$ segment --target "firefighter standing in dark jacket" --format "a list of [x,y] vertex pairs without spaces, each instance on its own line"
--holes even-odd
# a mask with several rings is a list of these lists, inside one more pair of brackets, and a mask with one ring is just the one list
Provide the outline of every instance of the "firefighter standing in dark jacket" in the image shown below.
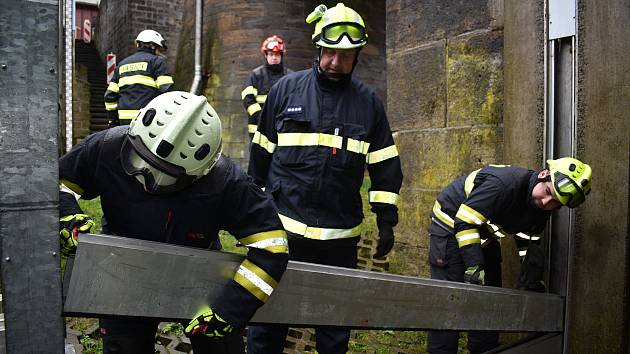
[[248,131],[251,141],[258,125],[260,113],[265,102],[270,88],[283,76],[293,71],[284,67],[284,57],[286,54],[286,48],[283,39],[276,35],[274,35],[265,39],[262,44],[260,50],[263,54],[265,58],[265,64],[257,67],[251,71],[247,80],[245,87],[241,93],[243,104],[248,114]]
[[[221,154],[221,124],[217,115],[205,98],[184,92],[171,92],[155,98],[128,127],[114,127],[88,137],[59,160],[61,182],[60,205],[60,234],[64,253],[71,254],[77,245],[76,232],[88,232],[93,223],[79,208],[74,196],[90,199],[100,196],[103,213],[107,217],[109,233],[141,239],[202,248],[218,248],[218,230],[227,230],[250,250],[233,279],[226,283],[221,296],[194,316],[186,329],[196,353],[243,353],[242,330],[258,308],[264,304],[278,283],[287,265],[287,238],[272,201],[234,162]],[[103,319],[101,323],[105,353],[153,353],[157,322],[149,320]]]
[[[519,167],[492,165],[482,168],[456,180],[441,191],[433,207],[430,228],[430,253],[431,278],[501,287],[501,250],[498,240],[510,234],[514,236],[522,259],[522,268],[518,287],[525,290],[546,291],[543,280],[544,256],[539,245],[539,238],[552,212],[564,205],[573,208],[581,204],[590,191],[592,179],[590,166],[576,159],[567,157],[547,161],[547,168],[538,172]],[[432,354],[446,354],[457,353],[459,333],[455,331],[430,331],[428,337],[428,352]],[[498,332],[470,332],[468,336],[468,348],[470,353],[482,353],[498,346]]]
[[144,30],[136,37],[137,52],[122,60],[117,67],[105,93],[105,106],[112,126],[119,125],[126,125],[138,115],[140,109],[149,103],[152,99],[161,94],[171,90],[174,83],[172,77],[168,72],[166,61],[159,52],[166,49],[165,39],[158,32],[151,30]]
[[[365,25],[358,13],[342,4],[330,9],[321,4],[307,19],[308,24],[317,20],[313,41],[320,51],[318,59],[312,69],[290,74],[280,79],[271,89],[261,115],[260,123],[253,139],[248,173],[273,196],[289,238],[290,258],[294,260],[353,268],[357,266],[357,244],[360,238],[363,216],[360,192],[366,164],[371,178],[369,201],[377,217],[379,240],[375,257],[383,257],[390,251],[394,243],[393,228],[398,222],[397,201],[402,179],[400,160],[382,103],[372,90],[359,81],[351,78],[359,51],[366,43]],[[248,334],[248,353],[276,354],[282,352],[287,332],[287,326],[250,326]],[[317,327],[316,350],[322,354],[347,353],[350,329],[335,327]]]

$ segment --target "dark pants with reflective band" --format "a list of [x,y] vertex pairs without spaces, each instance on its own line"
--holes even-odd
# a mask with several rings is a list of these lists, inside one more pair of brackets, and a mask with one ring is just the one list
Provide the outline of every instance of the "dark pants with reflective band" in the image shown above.
[[[430,250],[429,254],[432,279],[446,280],[460,282],[464,281],[465,266],[455,236],[447,234],[430,234]],[[484,257],[485,285],[501,287],[501,251],[499,242],[490,238],[482,247]],[[459,331],[428,331],[428,353],[433,354],[456,354],[458,350]],[[475,354],[482,353],[498,346],[498,332],[472,331],[468,333],[468,349],[470,353]]]
[[[103,335],[103,354],[155,354],[155,339],[159,321],[130,319],[102,319],[100,322],[101,332]],[[213,340],[201,335],[196,335],[190,338],[194,354],[203,354],[207,353],[216,354],[244,354],[244,345],[241,333],[239,333],[221,340]]]
[[[357,249],[358,237],[347,239],[325,241],[308,239],[289,233],[289,256],[291,260],[350,268],[357,268]],[[248,326],[247,354],[280,354],[283,350],[289,326],[277,325],[268,325],[264,326]],[[350,337],[350,329],[342,327],[335,327],[323,326],[315,328],[316,336],[316,349],[319,354],[345,354],[348,350],[348,344]]]

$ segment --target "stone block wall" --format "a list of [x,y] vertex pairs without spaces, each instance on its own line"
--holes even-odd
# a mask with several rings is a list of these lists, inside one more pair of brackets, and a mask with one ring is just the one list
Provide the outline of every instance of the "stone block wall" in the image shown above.
[[73,114],[73,145],[85,138],[90,132],[90,120],[91,116],[90,111],[90,84],[88,80],[87,68],[82,65],[78,64],[74,66],[73,89],[73,108],[72,106]]

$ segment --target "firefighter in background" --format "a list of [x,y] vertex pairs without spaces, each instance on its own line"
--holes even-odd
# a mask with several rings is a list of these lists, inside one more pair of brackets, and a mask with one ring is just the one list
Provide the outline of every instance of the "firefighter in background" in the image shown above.
[[165,40],[160,33],[153,30],[143,30],[136,38],[137,51],[121,61],[115,71],[106,91],[104,100],[111,126],[122,125],[128,125],[131,120],[136,117],[141,109],[157,96],[171,90],[174,83],[172,77],[168,71],[166,61],[160,52],[167,49]]
[[[456,180],[441,191],[433,207],[430,228],[430,247],[429,256],[432,279],[446,280],[501,287],[501,250],[498,240],[509,234],[514,236],[523,263],[518,283],[520,289],[544,292],[546,287],[543,281],[544,263],[544,254],[539,246],[539,235],[543,231],[552,211],[564,206],[574,208],[583,203],[591,188],[592,171],[590,166],[574,158],[567,157],[547,161],[547,168],[538,172],[519,167],[492,165],[477,170]],[[428,331],[428,352],[432,354],[457,354],[459,333],[455,331]],[[473,354],[485,352],[498,346],[498,332],[486,332],[478,331],[468,333],[468,351]]]
[[251,141],[258,125],[260,113],[265,102],[270,88],[283,76],[293,71],[284,67],[284,57],[286,54],[286,48],[283,39],[276,34],[264,40],[260,49],[265,58],[265,64],[257,67],[251,71],[241,95],[244,106],[248,114],[248,131]]
[[[360,192],[366,166],[370,176],[369,200],[372,211],[376,213],[379,239],[375,258],[386,256],[395,244],[393,228],[398,222],[397,204],[402,178],[401,164],[382,102],[371,88],[351,77],[360,51],[366,45],[367,37],[364,21],[358,13],[340,3],[329,10],[322,4],[306,18],[308,23],[316,22],[312,40],[320,53],[312,68],[282,77],[271,89],[261,115],[261,120],[252,142],[248,173],[273,197],[289,239],[290,259],[300,261],[352,268],[357,267],[357,247],[362,231],[363,212]],[[287,330],[287,326],[249,326],[248,339],[248,353],[278,354],[283,351]],[[350,329],[340,327],[317,327],[316,332],[316,350],[322,354],[347,353]]]
[[[81,210],[75,199],[78,195],[87,200],[100,196],[103,213],[107,217],[110,234],[207,249],[218,244],[218,230],[229,230],[249,252],[232,280],[226,282],[222,295],[197,313],[185,329],[191,340],[195,353],[244,353],[242,331],[257,309],[265,303],[280,280],[288,261],[287,237],[272,201],[237,164],[221,154],[221,124],[217,114],[204,97],[184,92],[171,92],[159,96],[149,103],[128,126],[115,127],[89,136],[59,160],[61,184],[60,201],[60,237],[64,254],[72,254],[77,246],[76,232],[88,232],[93,223]],[[113,318],[100,320],[105,353],[154,353],[155,337],[158,321],[150,320]]]

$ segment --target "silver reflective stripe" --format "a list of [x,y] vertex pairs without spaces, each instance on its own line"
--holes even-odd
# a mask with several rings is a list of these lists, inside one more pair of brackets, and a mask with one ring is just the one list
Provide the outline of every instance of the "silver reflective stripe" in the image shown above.
[[242,265],[238,269],[237,273],[241,275],[248,280],[268,296],[273,292],[274,288],[253,272],[248,269]]

